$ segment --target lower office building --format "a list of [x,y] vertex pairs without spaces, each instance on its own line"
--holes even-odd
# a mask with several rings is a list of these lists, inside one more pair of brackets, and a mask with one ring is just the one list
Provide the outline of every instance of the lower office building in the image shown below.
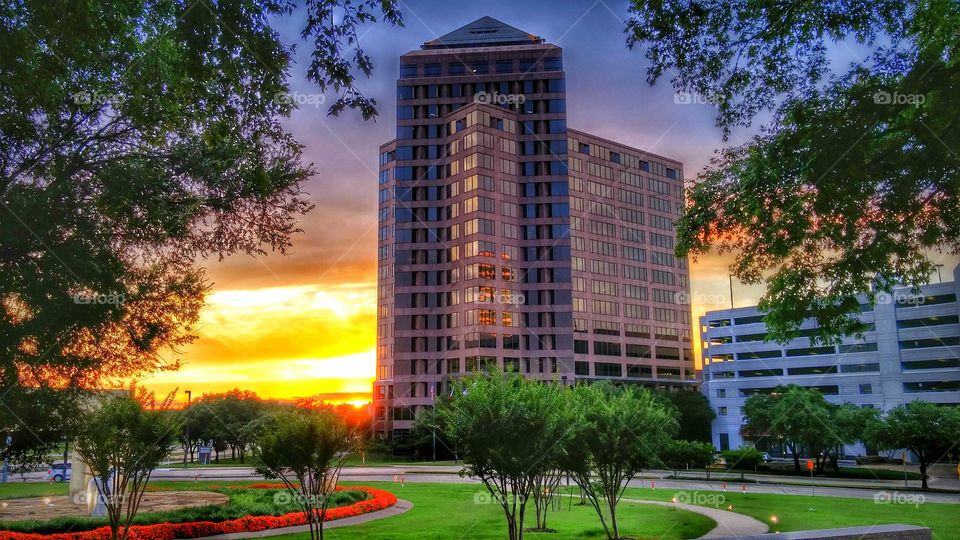
[[[885,410],[906,402],[919,400],[948,405],[960,405],[960,305],[957,301],[960,290],[960,269],[959,265],[954,271],[954,281],[926,285],[915,295],[910,288],[895,289],[892,295],[881,294],[875,306],[863,305],[860,318],[867,328],[863,339],[847,338],[838,346],[812,346],[808,337],[816,331],[813,320],[801,326],[801,336],[785,345],[765,341],[767,330],[756,306],[707,312],[699,321],[703,346],[703,391],[717,415],[712,428],[713,443],[719,450],[734,449],[754,443],[743,431],[742,407],[750,395],[770,392],[779,385],[793,384],[818,389],[832,404],[848,403]],[[856,455],[866,452],[862,447],[850,447],[846,453]],[[768,448],[764,440],[757,447],[775,454],[779,448]]]

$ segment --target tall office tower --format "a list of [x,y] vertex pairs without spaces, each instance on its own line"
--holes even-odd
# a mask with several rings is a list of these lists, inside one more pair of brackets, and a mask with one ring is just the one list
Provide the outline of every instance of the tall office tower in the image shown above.
[[380,148],[377,366],[374,387],[374,431],[380,438],[405,438],[417,413],[451,390],[451,379],[494,366],[565,385],[584,380],[610,379],[654,386],[691,386],[695,381],[690,343],[687,266],[673,258],[673,221],[682,206],[682,166],[679,162],[566,128],[565,77],[560,47],[486,16],[401,56],[397,91],[397,138]]

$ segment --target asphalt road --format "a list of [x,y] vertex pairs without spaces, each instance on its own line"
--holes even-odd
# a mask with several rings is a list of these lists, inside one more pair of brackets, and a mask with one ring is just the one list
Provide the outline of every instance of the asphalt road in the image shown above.
[[[768,493],[792,495],[814,495],[856,498],[874,500],[886,493],[891,494],[894,502],[911,503],[921,494],[924,501],[960,504],[960,494],[950,493],[903,491],[901,481],[866,481],[817,478],[818,482],[832,484],[828,486],[811,486],[808,480],[795,477],[780,477],[757,475],[746,475],[760,482],[743,484],[733,481],[725,483],[714,481],[665,479],[666,471],[654,471],[645,478],[634,480],[629,486],[687,492],[688,498],[692,492],[737,492],[745,489],[750,493]],[[448,483],[478,483],[476,479],[462,478],[457,474],[460,466],[402,465],[387,466],[361,466],[344,468],[341,479],[351,481],[362,481]],[[159,480],[263,480],[252,467],[216,467],[187,469],[170,467],[156,469],[152,477]],[[10,481],[44,482],[45,473],[27,473],[22,479],[20,475],[11,475]]]

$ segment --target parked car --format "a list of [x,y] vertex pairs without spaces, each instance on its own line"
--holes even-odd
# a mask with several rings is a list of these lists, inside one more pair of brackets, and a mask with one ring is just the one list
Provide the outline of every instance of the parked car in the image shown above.
[[55,463],[47,472],[46,481],[51,482],[69,481],[71,477],[72,464],[68,463]]
[[768,463],[774,461],[768,452],[762,452],[762,460],[764,463]]

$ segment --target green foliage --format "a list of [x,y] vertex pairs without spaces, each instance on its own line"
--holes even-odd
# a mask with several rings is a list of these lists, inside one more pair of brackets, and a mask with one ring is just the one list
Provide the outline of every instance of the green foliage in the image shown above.
[[678,427],[673,412],[647,390],[632,386],[617,387],[607,383],[576,386],[568,401],[565,424],[569,426],[570,434],[564,444],[565,450],[560,466],[573,478],[596,511],[608,538],[615,539],[620,537],[617,515],[617,506],[628,483],[644,468],[661,463],[661,457]]
[[672,469],[691,468],[701,468],[713,462],[715,453],[715,449],[711,443],[697,442],[682,440],[671,440],[665,446],[660,455],[661,459],[666,466]]
[[716,415],[705,396],[701,392],[693,390],[682,390],[678,391],[659,391],[654,394],[669,403],[675,411],[679,430],[676,437],[682,440],[708,443],[712,442],[711,429],[711,424]]
[[[0,428],[16,440],[4,455],[22,464],[43,453],[57,436],[57,413],[26,426],[32,393],[23,389],[102,388],[145,372],[178,368],[179,348],[191,342],[208,284],[197,261],[239,253],[256,254],[287,250],[299,216],[312,208],[299,186],[315,171],[302,162],[302,147],[282,126],[294,107],[289,98],[292,44],[283,43],[273,25],[295,11],[287,0],[212,2],[154,0],[82,1],[53,0],[5,6],[0,12],[4,49],[0,64],[0,248],[0,393],[8,397],[0,414]],[[331,115],[352,107],[367,120],[376,114],[375,103],[358,91],[356,75],[370,75],[371,61],[358,45],[357,29],[380,18],[394,25],[402,22],[393,0],[308,0],[301,38],[314,46],[306,76],[324,92],[336,93]],[[49,394],[43,401],[68,416],[75,403],[69,394]],[[34,425],[45,433],[38,439],[29,434]]]
[[733,469],[748,470],[756,470],[757,466],[763,461],[763,456],[761,452],[751,447],[746,447],[735,450],[728,450],[721,453],[729,468]]
[[[98,492],[106,508],[112,539],[127,538],[127,528],[137,513],[142,494],[153,471],[167,455],[176,441],[178,426],[171,415],[166,414],[161,410],[146,410],[141,402],[130,395],[105,396],[97,407],[82,414],[82,428],[75,437],[74,446],[75,450],[99,481]],[[172,393],[162,405],[167,406],[172,398]]]
[[562,441],[569,426],[559,414],[563,407],[562,395],[557,386],[523,378],[517,374],[505,374],[500,369],[457,380],[450,402],[439,408],[438,412],[445,431],[458,447],[465,465],[462,474],[478,477],[504,511],[510,540],[518,540],[523,537],[525,508],[541,475],[553,466],[564,447]]
[[357,435],[342,419],[332,412],[324,410],[302,410],[278,415],[275,424],[260,433],[254,454],[257,471],[268,478],[277,478],[283,481],[304,512],[310,527],[311,538],[323,538],[323,518],[339,478],[340,471],[346,458],[357,446]]
[[244,462],[247,450],[270,420],[266,418],[267,404],[254,392],[235,389],[222,394],[206,394],[180,412],[184,425],[180,442],[183,449],[192,453],[194,449],[202,444],[211,443],[217,458],[221,452],[229,448],[233,457],[239,457],[240,463]]
[[[736,254],[730,271],[745,284],[766,281],[767,290],[759,303],[772,339],[783,342],[797,336],[801,323],[812,316],[821,330],[812,341],[835,344],[840,336],[863,333],[864,327],[857,319],[863,293],[872,304],[899,282],[917,287],[927,282],[934,268],[929,252],[960,249],[960,177],[955,150],[960,144],[960,102],[952,98],[960,88],[960,3],[898,0],[880,3],[849,0],[818,2],[725,2],[721,0],[676,0],[645,2],[632,1],[628,44],[643,46],[651,63],[647,80],[652,83],[668,72],[676,90],[705,96],[718,106],[718,123],[726,129],[747,124],[760,112],[774,111],[770,125],[744,145],[722,150],[688,193],[690,203],[677,223],[677,256],[698,256],[713,249]],[[853,41],[872,52],[845,73],[832,73],[828,45]]]
[[772,394],[751,396],[744,404],[743,412],[746,430],[754,437],[765,435],[780,439],[787,445],[794,457],[794,474],[801,473],[799,455],[804,452],[815,457],[817,470],[821,472],[829,459],[838,472],[837,461],[844,445],[864,440],[868,427],[874,424],[877,414],[875,410],[861,408],[848,403],[839,406],[829,403],[817,390],[794,385],[778,386]]
[[943,458],[960,441],[960,408],[939,405],[919,400],[893,407],[880,420],[871,425],[866,436],[867,440],[878,447],[887,450],[906,448],[914,454],[919,461],[923,489],[927,489],[927,466],[931,463]]

